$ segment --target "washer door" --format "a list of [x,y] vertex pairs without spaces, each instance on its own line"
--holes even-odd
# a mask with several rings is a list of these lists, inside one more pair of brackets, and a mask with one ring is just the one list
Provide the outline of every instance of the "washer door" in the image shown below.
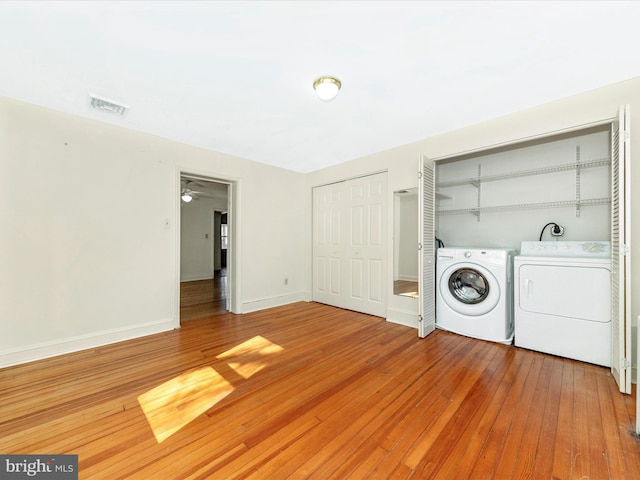
[[486,314],[495,308],[499,301],[501,292],[499,283],[495,276],[488,270],[480,265],[469,263],[460,263],[449,266],[441,275],[439,281],[439,291],[442,298],[449,307],[460,314],[471,316],[476,316]]

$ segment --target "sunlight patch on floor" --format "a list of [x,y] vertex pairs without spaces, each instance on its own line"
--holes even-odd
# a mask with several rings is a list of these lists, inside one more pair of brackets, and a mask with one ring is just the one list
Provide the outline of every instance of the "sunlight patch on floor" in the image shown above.
[[162,442],[234,391],[234,387],[211,367],[206,367],[197,370],[186,372],[139,396],[138,401],[153,431],[158,443]]
[[281,352],[283,349],[281,346],[271,342],[262,336],[257,336],[217,356],[218,359],[225,360],[229,366],[237,373],[246,379],[258,372],[267,366],[266,357],[272,354]]
[[[138,401],[156,438],[157,442],[161,443],[233,392],[235,387],[210,366],[186,372],[138,396]],[[260,336],[256,336],[236,346],[217,356],[218,359],[223,361],[240,376],[247,379],[267,366],[267,356],[283,351],[282,347]]]
[[407,292],[401,293],[398,295],[405,296],[414,298],[418,298],[419,296],[417,291],[413,292]]

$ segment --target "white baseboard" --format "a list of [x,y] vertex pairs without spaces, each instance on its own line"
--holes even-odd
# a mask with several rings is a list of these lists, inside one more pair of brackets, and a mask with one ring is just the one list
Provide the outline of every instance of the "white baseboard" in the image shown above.
[[180,282],[201,281],[202,280],[210,280],[214,278],[211,274],[204,274],[202,275],[190,275],[180,279]]
[[404,281],[418,282],[419,279],[418,276],[400,275],[399,275],[397,279],[397,280]]
[[180,324],[172,319],[163,319],[157,321],[139,324],[128,327],[99,332],[31,345],[3,352],[0,356],[0,368],[16,365],[101,346],[179,328]]
[[398,324],[413,328],[418,328],[418,315],[414,312],[407,311],[394,309],[387,309],[387,316],[386,320],[389,322]]
[[305,292],[296,292],[290,294],[265,298],[249,300],[242,302],[242,313],[248,313],[293,303],[303,301],[307,302],[311,301],[310,295]]
[[[640,342],[640,314],[637,319],[636,325],[631,325],[631,343],[629,356],[632,363],[631,370],[632,379],[632,383],[637,383],[639,379],[638,376],[638,366],[640,363],[640,355],[638,355]],[[636,352],[636,358],[633,358],[633,353],[631,352]],[[634,365],[633,360],[635,360],[635,364]]]

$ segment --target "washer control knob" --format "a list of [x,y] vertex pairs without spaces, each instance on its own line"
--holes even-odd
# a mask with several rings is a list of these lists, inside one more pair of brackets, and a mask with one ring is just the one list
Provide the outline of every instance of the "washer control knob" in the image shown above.
[[464,255],[466,258],[470,258],[472,254],[471,253],[470,251],[465,251]]

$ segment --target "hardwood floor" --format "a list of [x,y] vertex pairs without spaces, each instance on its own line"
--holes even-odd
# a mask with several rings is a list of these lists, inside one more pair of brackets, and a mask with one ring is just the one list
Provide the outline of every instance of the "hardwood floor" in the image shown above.
[[414,281],[398,280],[394,280],[394,295],[400,295],[407,296],[415,298],[419,297],[418,293],[419,283]]
[[243,315],[226,314],[188,321],[178,330],[0,370],[0,453],[78,453],[81,479],[495,479],[640,479],[640,442],[634,435],[635,396],[620,395],[606,368],[437,331],[424,339],[418,339],[415,330],[369,316],[314,303],[300,303]]
[[185,282],[181,282],[180,287],[180,318],[182,322],[214,315],[223,314],[227,312],[227,280],[226,269],[216,271],[213,279]]

